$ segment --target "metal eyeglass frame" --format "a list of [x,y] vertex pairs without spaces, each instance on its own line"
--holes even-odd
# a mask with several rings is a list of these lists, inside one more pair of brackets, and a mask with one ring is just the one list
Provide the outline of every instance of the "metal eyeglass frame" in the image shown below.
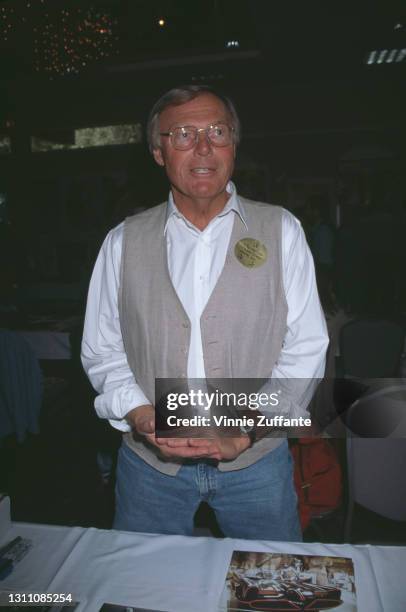
[[[214,128],[220,126],[227,126],[233,136],[235,128],[226,123],[220,122],[209,125],[204,128],[198,128],[194,126],[190,125],[178,126],[173,130],[166,132],[159,132],[160,136],[165,136],[170,138],[171,145],[177,150],[188,150],[193,148],[198,142],[198,136],[199,132],[205,132],[207,141],[213,146],[221,148],[228,146],[232,143],[233,137],[230,143],[221,145],[214,143],[211,139],[209,135],[209,131]],[[180,148],[175,146],[172,141],[172,137],[175,129],[184,129],[186,128],[193,129],[195,133],[194,141],[190,145],[185,148]]]

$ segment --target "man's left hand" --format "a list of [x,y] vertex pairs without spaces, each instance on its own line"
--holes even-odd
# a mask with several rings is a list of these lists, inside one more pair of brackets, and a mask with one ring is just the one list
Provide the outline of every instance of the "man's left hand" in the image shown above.
[[207,438],[190,438],[186,440],[184,439],[157,439],[158,444],[167,444],[168,447],[173,448],[179,446],[187,446],[198,449],[203,447],[207,449],[207,457],[211,459],[224,460],[232,460],[236,458],[250,446],[250,440],[248,436],[244,435],[236,438],[226,437],[220,437],[208,440]]

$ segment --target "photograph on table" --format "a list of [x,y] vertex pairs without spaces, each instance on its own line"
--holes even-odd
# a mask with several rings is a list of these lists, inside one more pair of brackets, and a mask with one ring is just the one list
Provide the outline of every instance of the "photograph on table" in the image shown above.
[[227,574],[221,609],[228,612],[236,611],[303,610],[324,610],[333,609],[338,612],[353,612],[357,611],[353,561],[349,558],[339,557],[256,552],[234,551]]

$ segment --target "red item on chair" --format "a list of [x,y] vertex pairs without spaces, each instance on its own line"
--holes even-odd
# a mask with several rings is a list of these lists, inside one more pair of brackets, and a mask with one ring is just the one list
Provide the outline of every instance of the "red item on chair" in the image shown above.
[[334,510],[340,504],[342,488],[341,468],[335,451],[328,440],[315,438],[300,438],[291,448],[292,455],[294,460],[294,480],[298,498],[298,503],[301,526],[303,530],[308,526],[311,519],[315,517],[320,517]]

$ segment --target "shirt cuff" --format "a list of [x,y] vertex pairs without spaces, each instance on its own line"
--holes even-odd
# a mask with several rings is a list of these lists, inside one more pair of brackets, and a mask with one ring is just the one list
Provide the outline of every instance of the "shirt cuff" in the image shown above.
[[132,410],[143,405],[147,405],[151,403],[136,383],[128,383],[106,392],[98,396],[95,400],[95,408],[97,413],[100,418],[107,418],[112,426],[120,431],[127,432],[131,431],[131,427],[125,419],[125,416]]

